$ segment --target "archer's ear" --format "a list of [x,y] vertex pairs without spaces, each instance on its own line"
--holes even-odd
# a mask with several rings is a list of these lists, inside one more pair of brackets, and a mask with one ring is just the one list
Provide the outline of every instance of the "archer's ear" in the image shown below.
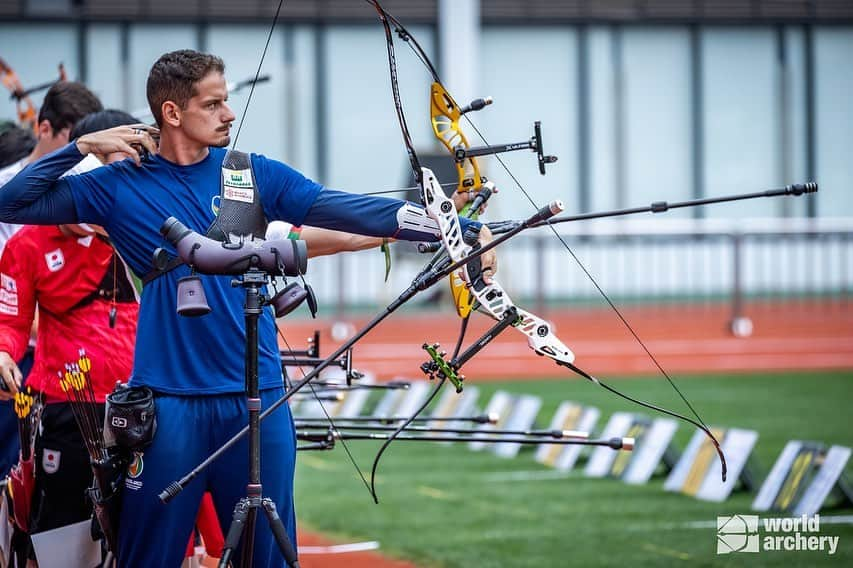
[[53,137],[53,129],[51,123],[47,119],[40,121],[37,125],[37,135],[38,139],[45,137]]
[[167,124],[175,128],[180,127],[181,121],[181,110],[179,106],[172,101],[166,101],[162,103],[161,110],[163,119],[163,125]]

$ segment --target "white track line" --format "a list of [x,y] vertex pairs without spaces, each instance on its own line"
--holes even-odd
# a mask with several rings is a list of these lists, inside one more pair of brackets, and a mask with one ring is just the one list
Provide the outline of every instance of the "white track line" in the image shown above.
[[300,546],[298,550],[300,555],[338,554],[373,550],[377,550],[381,547],[378,541],[367,541],[355,543],[323,546]]
[[[848,515],[828,516],[820,515],[820,525],[853,525],[853,515]],[[717,521],[695,521],[676,525],[667,525],[674,528],[704,529],[708,529],[710,528],[717,529]]]

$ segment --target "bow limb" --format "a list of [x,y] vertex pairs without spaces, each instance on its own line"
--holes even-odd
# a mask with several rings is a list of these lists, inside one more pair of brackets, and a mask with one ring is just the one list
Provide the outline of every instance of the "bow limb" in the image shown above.
[[[604,291],[577,256],[557,232],[555,228],[551,227],[552,232],[590,280],[611,308],[654,363],[695,417],[697,421],[687,420],[691,423],[700,427],[712,441],[718,449],[725,470],[725,461],[718,441],[702,419],[674,382],[665,371],[609,297]],[[508,167],[499,155],[494,155],[503,169],[534,208],[539,209],[539,207],[518,179]],[[423,61],[430,71],[436,82],[440,83],[437,72],[423,51],[402,27],[391,15],[387,16],[407,35],[402,38],[414,42]],[[488,145],[486,138],[469,118],[463,114],[470,125],[484,143]],[[542,159],[540,156],[540,173],[544,173],[542,169]],[[422,181],[420,174],[416,172],[417,181]],[[375,5],[375,0],[367,0]],[[426,187],[427,183],[421,183],[422,187]],[[677,414],[666,411],[674,416]],[[647,403],[643,405],[652,408]],[[547,351],[543,350],[543,354],[547,354]]]
[[[430,119],[434,135],[454,158],[455,151],[460,146],[466,149],[471,147],[460,126],[460,120],[462,116],[461,109],[442,84],[436,80],[432,84],[430,91]],[[482,175],[476,158],[467,156],[461,161],[454,161],[457,172],[457,193],[474,192],[479,192],[486,180]]]
[[12,97],[16,102],[16,108],[18,124],[23,127],[31,129],[35,132],[37,125],[37,110],[30,96],[26,93],[18,75],[1,57],[0,60],[0,80],[6,89],[10,91]]

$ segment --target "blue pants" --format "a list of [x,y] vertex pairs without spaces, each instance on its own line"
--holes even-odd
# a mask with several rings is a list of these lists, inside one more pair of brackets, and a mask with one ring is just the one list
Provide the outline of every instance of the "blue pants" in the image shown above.
[[[14,464],[18,463],[20,447],[20,439],[18,431],[18,420],[14,410],[14,401],[0,401],[0,476],[6,476]],[[18,366],[25,380],[33,365],[33,351],[28,349],[24,357],[18,362]]]
[[[140,462],[130,468],[125,484],[120,529],[118,558],[120,567],[178,567],[183,560],[203,493],[210,490],[223,533],[227,533],[236,502],[246,495],[248,480],[248,438],[244,437],[190,483],[167,505],[158,500],[158,493],[188,472],[248,423],[245,394],[212,396],[157,396],[156,401],[158,426],[153,443],[144,453]],[[284,405],[261,423],[261,478],[264,496],[274,500],[292,543],[296,546],[293,488],[296,439],[289,406]],[[284,566],[284,561],[277,547],[262,510],[258,510],[254,546],[254,567]],[[283,388],[261,390],[262,405],[265,409],[284,394]],[[239,548],[233,558],[240,560]]]

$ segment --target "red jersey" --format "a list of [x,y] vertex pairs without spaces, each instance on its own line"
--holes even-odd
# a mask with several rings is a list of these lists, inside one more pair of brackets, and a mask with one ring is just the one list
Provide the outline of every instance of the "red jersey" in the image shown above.
[[[28,386],[45,393],[48,403],[68,400],[59,385],[58,371],[65,371],[65,364],[77,361],[79,349],[84,349],[92,363],[90,374],[97,401],[102,402],[118,380],[127,381],[131,372],[139,304],[134,295],[129,273],[110,245],[98,236],[83,237],[65,236],[57,226],[26,226],[8,241],[0,259],[0,351],[5,351],[18,361],[26,351],[36,305],[40,311],[34,365],[27,379]],[[114,327],[110,327],[110,313],[115,295],[116,318]]]

